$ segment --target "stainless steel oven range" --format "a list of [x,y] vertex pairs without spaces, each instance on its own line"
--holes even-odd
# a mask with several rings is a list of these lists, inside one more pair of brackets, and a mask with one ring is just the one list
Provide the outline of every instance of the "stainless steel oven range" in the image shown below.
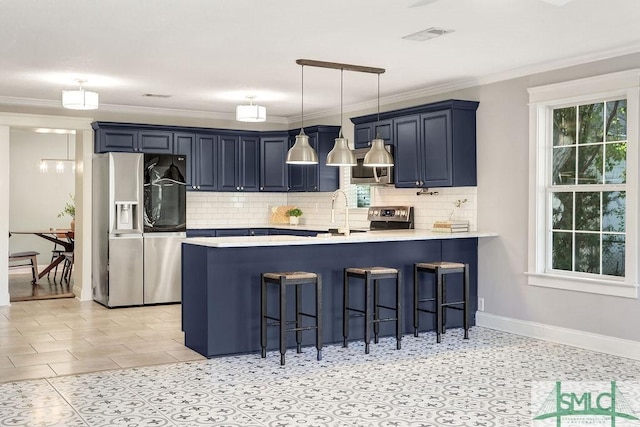
[[373,206],[368,208],[368,219],[370,222],[370,231],[397,230],[410,229],[414,229],[414,211],[412,206]]

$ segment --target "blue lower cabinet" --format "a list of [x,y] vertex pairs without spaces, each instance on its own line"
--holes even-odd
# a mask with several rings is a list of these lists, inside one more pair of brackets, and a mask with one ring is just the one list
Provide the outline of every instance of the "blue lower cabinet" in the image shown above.
[[218,229],[217,228],[215,237],[230,237],[245,236],[249,236],[251,231],[247,228],[241,228],[239,229]]
[[[182,304],[185,345],[207,357],[235,354],[260,352],[260,274],[265,272],[308,271],[320,274],[323,282],[323,339],[326,344],[342,342],[342,306],[343,268],[376,265],[398,268],[402,275],[402,332],[413,335],[413,264],[417,262],[446,261],[468,263],[470,267],[470,324],[474,326],[477,295],[477,238],[459,238],[413,241],[283,246],[262,246],[218,248],[184,243],[182,253],[182,275],[183,293]],[[447,327],[462,327],[462,312],[451,310],[447,315]],[[393,286],[380,286],[381,300],[394,300]],[[349,334],[354,340],[362,339],[362,323],[354,322]],[[396,333],[392,322],[380,324],[380,335],[391,336]],[[453,300],[461,297],[461,286],[447,286],[447,297]],[[425,331],[435,327],[434,317],[425,315],[420,322]],[[303,336],[303,345],[313,345],[314,336]],[[295,333],[287,337],[287,347],[295,346]],[[277,297],[269,301],[268,310],[276,310]],[[313,299],[305,300],[303,291],[303,310],[307,310]],[[353,301],[356,305],[364,296],[353,294]],[[433,277],[425,277],[420,280],[433,284]],[[275,336],[267,342],[277,343]],[[267,349],[276,349],[275,344]],[[277,332],[274,327],[270,334]]]

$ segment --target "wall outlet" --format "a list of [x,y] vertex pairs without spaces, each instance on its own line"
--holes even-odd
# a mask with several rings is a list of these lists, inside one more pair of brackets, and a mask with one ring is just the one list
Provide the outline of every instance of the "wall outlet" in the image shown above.
[[480,311],[484,311],[484,298],[478,298],[478,305],[477,310]]

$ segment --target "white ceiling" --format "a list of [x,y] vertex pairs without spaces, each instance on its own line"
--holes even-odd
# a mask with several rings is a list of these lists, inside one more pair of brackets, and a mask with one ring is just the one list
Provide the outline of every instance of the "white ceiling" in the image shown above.
[[[294,61],[301,58],[386,68],[380,79],[382,103],[448,88],[476,84],[616,55],[640,51],[640,0],[417,0],[0,0],[0,105],[30,105],[60,109],[61,89],[74,89],[74,78],[86,79],[86,88],[100,93],[101,109],[178,114],[209,114],[225,117],[251,93],[273,120],[290,120],[300,115],[301,69]],[[304,67],[304,114],[335,112],[340,106],[340,70]],[[375,105],[377,75],[344,71],[344,109]],[[454,30],[451,34],[424,42],[402,40],[403,36],[434,26]],[[147,93],[172,95],[168,98],[143,97]]]

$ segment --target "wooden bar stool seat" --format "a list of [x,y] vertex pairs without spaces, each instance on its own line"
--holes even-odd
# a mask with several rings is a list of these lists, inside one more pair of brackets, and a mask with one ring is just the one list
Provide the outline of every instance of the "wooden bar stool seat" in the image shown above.
[[[322,359],[322,287],[321,278],[318,274],[310,272],[269,272],[261,274],[261,357],[266,358],[267,340],[267,326],[279,326],[279,348],[281,356],[281,365],[285,365],[286,341],[286,332],[296,332],[297,353],[302,353],[302,331],[311,330],[316,330],[316,345],[318,362]],[[302,312],[302,291],[301,286],[307,284],[313,284],[315,288],[315,314]],[[270,283],[279,287],[279,316],[270,316],[267,312],[267,287]],[[295,320],[286,321],[287,287],[291,285],[295,286]],[[303,317],[312,318],[316,322],[311,326],[303,326]],[[287,328],[291,323],[295,327]],[[270,319],[273,323],[267,323]]]
[[[371,334],[371,325],[373,325],[374,335],[374,343],[378,343],[380,322],[396,322],[396,348],[401,350],[401,334],[402,330],[401,319],[401,290],[402,284],[400,271],[394,268],[384,267],[354,267],[344,269],[343,292],[343,347],[348,347],[349,323],[350,318],[359,317],[364,317],[364,328],[365,354],[369,354],[369,349]],[[364,283],[364,308],[357,308],[349,305],[349,278],[363,279]],[[394,306],[380,304],[379,297],[379,282],[383,279],[394,279],[396,295]],[[380,318],[380,308],[393,312],[393,317]],[[373,302],[371,287],[373,283]]]
[[[469,323],[469,265],[455,262],[440,261],[436,262],[414,263],[414,288],[413,292],[414,302],[413,312],[414,328],[414,336],[418,338],[419,328],[420,313],[427,313],[434,314],[436,319],[436,329],[437,343],[441,343],[441,334],[445,332],[446,318],[446,309],[463,310],[464,339],[468,339]],[[447,301],[446,294],[446,276],[452,274],[459,274],[463,274],[463,299],[458,301]],[[434,297],[424,298],[420,298],[419,285],[419,274],[422,272],[430,273],[435,275]],[[423,307],[423,303],[432,302],[434,308],[428,309]]]

